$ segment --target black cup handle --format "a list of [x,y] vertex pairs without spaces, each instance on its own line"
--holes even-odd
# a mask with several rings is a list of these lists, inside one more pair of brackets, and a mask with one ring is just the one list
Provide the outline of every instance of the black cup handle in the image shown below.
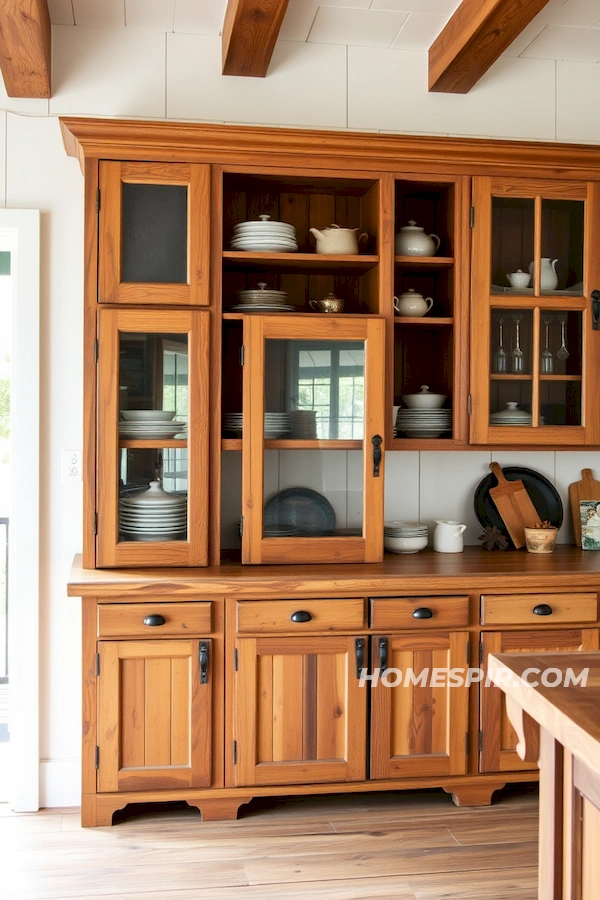
[[533,614],[540,616],[548,616],[552,614],[553,610],[551,606],[547,604],[537,604],[533,609]]
[[147,626],[161,626],[165,624],[166,620],[162,615],[158,614],[152,614],[145,617],[143,624]]
[[429,619],[433,617],[433,613],[431,609],[425,607],[421,607],[414,610],[412,614],[413,618],[418,619]]
[[310,612],[301,610],[294,612],[291,616],[291,621],[295,623],[304,623],[308,622],[312,620],[312,616]]

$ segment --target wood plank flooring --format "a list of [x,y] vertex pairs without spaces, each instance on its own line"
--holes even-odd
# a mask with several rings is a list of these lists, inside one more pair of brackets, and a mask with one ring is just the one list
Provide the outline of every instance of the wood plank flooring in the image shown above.
[[78,810],[48,810],[29,815],[11,814],[0,805],[0,894],[4,900],[207,900],[267,900],[319,898],[345,900],[534,900],[537,896],[537,795],[535,785],[514,785],[497,794],[494,806],[474,809],[457,809],[443,791],[406,792],[257,800],[243,809],[237,822],[202,824],[196,810],[185,808],[130,807],[117,815],[119,823],[110,828],[81,829]]

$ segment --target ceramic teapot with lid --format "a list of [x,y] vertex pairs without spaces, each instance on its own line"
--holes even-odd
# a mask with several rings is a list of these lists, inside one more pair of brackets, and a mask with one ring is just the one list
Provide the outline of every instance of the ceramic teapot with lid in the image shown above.
[[334,224],[321,230],[314,228],[309,229],[316,239],[316,252],[320,254],[354,255],[359,253],[359,242],[368,238],[368,234],[364,232],[357,238],[356,233],[360,230],[357,228],[347,228]]
[[394,296],[394,307],[399,316],[408,316],[421,317],[428,313],[434,303],[431,297],[425,298],[419,293],[412,288],[398,296]]
[[440,246],[440,238],[435,234],[426,235],[423,227],[417,226],[415,220],[409,220],[408,224],[402,227],[395,237],[395,251],[396,255],[416,256],[434,256]]

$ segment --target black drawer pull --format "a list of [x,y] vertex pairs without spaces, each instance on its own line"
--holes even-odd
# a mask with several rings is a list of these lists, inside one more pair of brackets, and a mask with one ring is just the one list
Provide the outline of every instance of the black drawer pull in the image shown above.
[[433,611],[429,608],[425,607],[421,607],[414,610],[412,614],[413,618],[420,619],[429,619],[433,617]]
[[533,609],[533,614],[540,616],[548,616],[552,614],[553,610],[551,606],[545,603],[536,605]]
[[165,624],[166,620],[162,615],[158,614],[151,614],[145,618],[143,624],[147,626],[161,626]]
[[301,610],[294,612],[291,616],[291,621],[298,623],[303,623],[308,622],[312,620],[312,616],[310,612]]

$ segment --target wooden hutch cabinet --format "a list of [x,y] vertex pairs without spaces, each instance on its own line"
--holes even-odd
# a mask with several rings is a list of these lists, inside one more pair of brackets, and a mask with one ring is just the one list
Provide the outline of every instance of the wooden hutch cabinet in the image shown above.
[[[70,579],[69,594],[83,598],[83,824],[110,824],[113,812],[131,802],[183,799],[200,808],[204,818],[232,818],[254,795],[442,787],[461,805],[486,803],[508,781],[536,780],[536,768],[519,762],[498,689],[478,682],[412,682],[407,673],[474,668],[491,653],[598,647],[599,557],[568,546],[541,560],[524,552],[396,555],[383,553],[385,451],[600,446],[600,420],[593,387],[600,371],[600,337],[592,294],[600,285],[600,161],[593,147],[129,121],[62,119],[65,146],[82,164],[86,184],[85,277],[84,542]],[[425,384],[445,397],[445,429],[418,433],[393,421],[392,409]],[[294,246],[241,249],[238,225],[260,219],[282,223]],[[360,237],[356,253],[315,253],[314,233],[334,224]],[[397,253],[396,235],[412,223],[440,242],[434,255]],[[398,315],[393,300],[412,291],[432,300],[427,315]],[[235,558],[220,533],[226,503],[240,541]],[[332,294],[345,302],[343,313],[314,312],[314,303]],[[294,503],[294,527],[280,513],[284,501]],[[280,300],[261,305],[260,291]],[[255,291],[254,306],[241,301]]]

